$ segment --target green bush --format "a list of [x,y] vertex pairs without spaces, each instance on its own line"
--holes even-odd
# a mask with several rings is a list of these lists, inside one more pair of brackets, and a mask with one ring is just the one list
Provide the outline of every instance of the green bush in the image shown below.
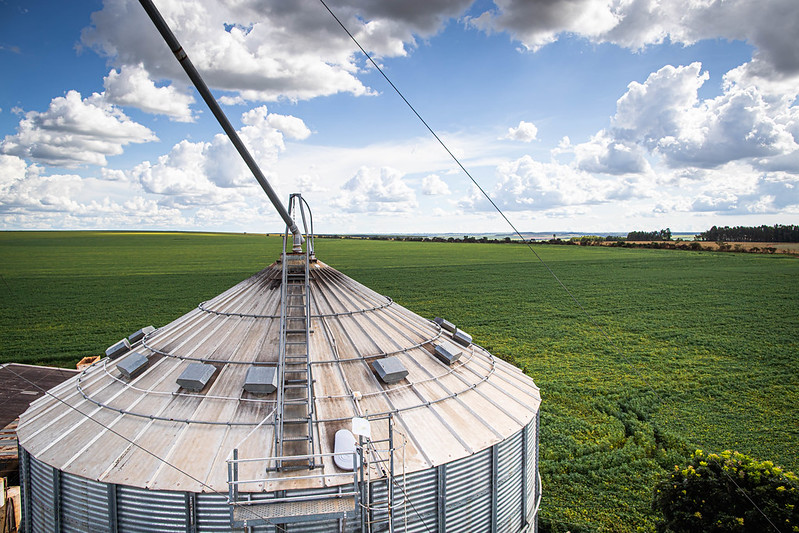
[[663,514],[663,520],[658,523],[657,530],[664,533],[700,533],[725,532],[756,533],[778,531],[783,533],[799,531],[799,478],[791,472],[785,472],[769,461],[760,462],[738,452],[726,451],[720,454],[706,454],[697,449],[688,465],[683,467],[676,466],[671,474],[656,485],[652,507]]

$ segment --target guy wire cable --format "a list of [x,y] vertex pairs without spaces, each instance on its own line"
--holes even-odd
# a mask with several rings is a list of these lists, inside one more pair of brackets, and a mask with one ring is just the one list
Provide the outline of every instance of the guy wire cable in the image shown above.
[[[472,175],[393,82],[331,9],[324,0],[319,1],[375,68],[436,140],[481,193],[490,203],[503,219],[568,295],[574,303],[608,342],[618,354],[637,375],[640,380],[658,399],[663,404],[668,404],[625,355],[620,348],[603,328],[534,249],[531,244],[520,232]],[[725,475],[778,533],[780,531],[758,505],[754,502],[746,491],[722,468],[720,469]]]

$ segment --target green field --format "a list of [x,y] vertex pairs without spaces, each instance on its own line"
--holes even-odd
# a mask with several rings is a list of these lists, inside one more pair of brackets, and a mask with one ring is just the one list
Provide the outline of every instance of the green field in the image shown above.
[[[799,427],[796,407],[799,397],[799,260],[789,256],[544,245],[535,248],[609,337],[594,325],[531,253],[522,245],[429,243],[328,239],[316,241],[318,258],[425,317],[445,316],[473,335],[476,342],[526,370],[542,389],[541,460],[544,494],[540,517],[543,531],[652,531],[655,518],[649,508],[654,480],[697,447],[711,452],[732,449],[799,470]],[[99,354],[109,345],[145,325],[162,326],[273,261],[280,254],[280,239],[253,235],[104,233],[90,232],[46,233],[0,232],[0,360],[70,366],[83,356]]]

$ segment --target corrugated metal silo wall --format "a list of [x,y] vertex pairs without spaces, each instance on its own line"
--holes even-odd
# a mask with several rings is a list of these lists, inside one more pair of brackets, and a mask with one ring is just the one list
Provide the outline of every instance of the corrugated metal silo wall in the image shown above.
[[[535,530],[534,512],[539,493],[537,470],[538,452],[536,417],[526,428],[502,442],[468,457],[435,468],[397,477],[393,483],[394,527],[396,532],[419,533],[427,532],[516,533]],[[101,483],[56,470],[20,449],[22,474],[24,530],[29,533],[50,532],[106,532],[129,533],[180,532],[213,533],[230,531],[230,509],[225,495],[159,491]],[[325,533],[338,532],[354,533],[361,530],[359,516],[346,521],[333,520],[288,524],[284,529],[289,532]],[[373,533],[388,530],[385,511],[375,510],[367,515]],[[371,488],[372,501],[385,503],[386,497],[386,482],[374,482]],[[251,529],[252,533],[275,533],[275,526],[269,525]],[[271,499],[274,494],[257,494],[252,499]],[[339,489],[323,489],[334,493]]]

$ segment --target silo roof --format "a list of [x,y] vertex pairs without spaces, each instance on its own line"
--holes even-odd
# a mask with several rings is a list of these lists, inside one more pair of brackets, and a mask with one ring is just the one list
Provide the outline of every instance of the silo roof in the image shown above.
[[[227,491],[227,461],[236,447],[240,458],[268,457],[273,453],[275,396],[249,393],[242,388],[251,365],[277,366],[279,348],[281,266],[275,263],[134,344],[132,350],[149,358],[148,368],[127,381],[116,367],[125,357],[103,359],[33,403],[20,420],[19,443],[36,458],[60,470],[98,481],[155,489],[197,492]],[[473,344],[465,347],[453,341],[451,333],[319,261],[310,268],[311,295],[310,354],[314,382],[315,438],[317,452],[332,454],[335,432],[350,427],[352,417],[375,418],[392,412],[395,440],[404,442],[401,459],[405,473],[426,469],[474,454],[515,434],[535,417],[541,399],[537,386],[522,371]],[[200,392],[180,388],[176,381],[192,365],[200,363],[216,369]],[[374,371],[373,362],[394,356],[409,373],[397,383],[384,383]],[[338,478],[300,480],[292,489],[340,483]],[[462,356],[449,365],[435,355],[435,345]],[[386,428],[377,423],[372,426],[373,439],[385,438]],[[324,474],[340,472],[330,459],[323,466]],[[253,462],[251,476],[264,476]],[[257,490],[276,490],[262,484]]]

